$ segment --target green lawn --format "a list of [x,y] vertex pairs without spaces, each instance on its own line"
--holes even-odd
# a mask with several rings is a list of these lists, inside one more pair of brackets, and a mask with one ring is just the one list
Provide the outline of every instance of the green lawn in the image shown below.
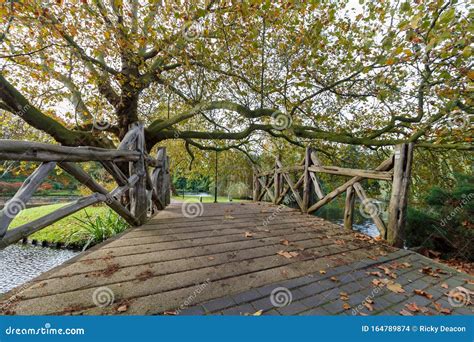
[[[70,216],[66,217],[59,221],[33,234],[28,238],[32,239],[36,239],[40,241],[46,241],[54,243],[59,242],[66,243],[69,235],[79,230],[80,228],[76,219],[74,218],[85,219],[86,217],[86,211],[90,216],[103,215],[109,210],[106,206],[94,206],[81,210]],[[26,223],[45,215],[67,204],[65,203],[58,204],[54,204],[25,209],[14,219],[9,228],[10,229]]]

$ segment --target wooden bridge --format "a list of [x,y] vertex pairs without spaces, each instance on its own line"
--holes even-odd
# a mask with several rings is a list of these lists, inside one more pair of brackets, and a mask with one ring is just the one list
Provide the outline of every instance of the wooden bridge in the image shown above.
[[[160,149],[155,160],[145,152],[142,126],[135,125],[116,150],[59,147],[51,145],[0,141],[0,159],[42,161],[41,165],[0,213],[0,240],[3,247],[93,203],[104,202],[124,218],[134,227],[2,296],[0,302],[0,313],[24,315],[55,314],[63,315],[130,314],[200,315],[206,314],[254,315],[406,314],[472,314],[473,278],[413,252],[397,248],[403,240],[403,230],[413,145],[400,145],[394,154],[374,170],[359,170],[322,166],[313,150],[308,148],[301,165],[285,167],[277,160],[273,171],[256,171],[254,177],[254,202],[223,204],[169,203],[169,170],[165,149]],[[57,164],[92,190],[93,194],[35,221],[11,230],[6,229],[17,212],[11,209],[14,203],[25,203],[47,174]],[[373,208],[361,184],[365,177],[393,182],[387,225]],[[381,232],[381,238],[374,239],[351,230],[356,193]],[[346,192],[345,228],[308,214]],[[118,184],[116,189],[109,192],[73,163],[83,161],[99,161]],[[321,172],[351,177],[347,182],[325,195],[317,179]],[[288,196],[295,201],[299,209],[292,209],[278,204],[288,203]],[[267,199],[274,203],[260,202]]]
[[[395,248],[317,217],[284,207],[266,203],[205,204],[196,203],[173,203],[143,226],[130,229],[119,236],[93,248],[25,285],[3,296],[0,305],[3,314],[35,315],[42,314],[76,315],[115,314],[196,314],[227,314],[231,315],[262,314],[286,315],[295,314],[325,315],[336,314],[398,314],[403,310],[416,314],[440,314],[439,310],[459,314],[472,314],[472,306],[464,305],[453,307],[447,294],[460,286],[464,289],[472,288],[473,278],[412,252]],[[416,303],[418,311],[409,311],[404,305]]]

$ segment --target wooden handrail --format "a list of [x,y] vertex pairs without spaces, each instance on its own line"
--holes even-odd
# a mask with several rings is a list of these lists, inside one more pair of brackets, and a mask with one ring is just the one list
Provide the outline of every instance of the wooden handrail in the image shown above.
[[[22,186],[0,212],[0,249],[5,247],[63,218],[91,205],[102,202],[107,205],[130,224],[136,226],[141,225],[158,210],[163,210],[170,201],[170,185],[169,162],[165,148],[160,148],[156,159],[147,154],[145,147],[145,142],[143,126],[137,123],[132,125],[117,149],[108,149],[84,146],[80,147],[71,147],[32,142],[9,140],[0,140],[0,160],[31,161],[39,161],[43,162],[25,181]],[[56,164],[93,192],[91,196],[83,197],[40,218],[16,228],[8,230],[10,223],[21,210],[25,208],[28,201],[41,183],[55,167]],[[117,184],[116,188],[110,192],[95,180],[75,162],[99,161],[106,171],[110,174]],[[149,167],[153,169],[150,175]]]
[[[378,212],[370,212],[369,214],[380,232],[382,238],[387,238],[390,243],[399,246],[403,243],[403,229],[406,214],[407,196],[413,152],[413,144],[403,144],[396,147],[396,152],[373,170],[368,170],[322,165],[313,148],[307,147],[303,160],[299,165],[285,166],[276,158],[274,170],[261,171],[254,168],[253,183],[253,200],[258,201],[263,200],[266,196],[276,204],[280,204],[286,195],[290,192],[302,212],[307,213],[314,212],[330,202],[342,193],[346,193],[344,217],[344,226],[352,229],[354,204],[354,195],[358,196],[362,204],[372,200],[368,198],[360,182],[366,179],[373,179],[393,182],[392,193],[389,208],[389,221],[387,226],[380,217]],[[325,195],[317,175],[322,173],[342,176],[353,177]],[[302,175],[295,184],[289,173],[297,173],[302,171]],[[317,200],[311,201],[313,190]],[[287,182],[287,187],[282,183]]]

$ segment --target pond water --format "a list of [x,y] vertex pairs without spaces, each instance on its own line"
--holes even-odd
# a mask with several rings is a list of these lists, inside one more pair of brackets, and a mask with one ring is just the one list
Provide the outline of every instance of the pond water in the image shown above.
[[63,263],[78,254],[79,252],[74,251],[39,247],[28,245],[13,244],[0,251],[0,293],[4,293],[26,282]]

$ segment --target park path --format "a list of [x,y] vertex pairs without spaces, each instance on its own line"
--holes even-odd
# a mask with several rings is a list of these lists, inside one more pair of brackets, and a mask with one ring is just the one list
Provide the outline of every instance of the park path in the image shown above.
[[91,315],[112,314],[149,315],[153,314],[180,315],[224,314],[233,315],[334,315],[411,314],[415,315],[450,314],[474,314],[471,302],[473,287],[472,277],[410,251],[397,249],[317,217],[284,207],[263,203],[192,204],[174,202],[143,226],[130,229],[1,297],[0,308],[2,314],[35,315]]

